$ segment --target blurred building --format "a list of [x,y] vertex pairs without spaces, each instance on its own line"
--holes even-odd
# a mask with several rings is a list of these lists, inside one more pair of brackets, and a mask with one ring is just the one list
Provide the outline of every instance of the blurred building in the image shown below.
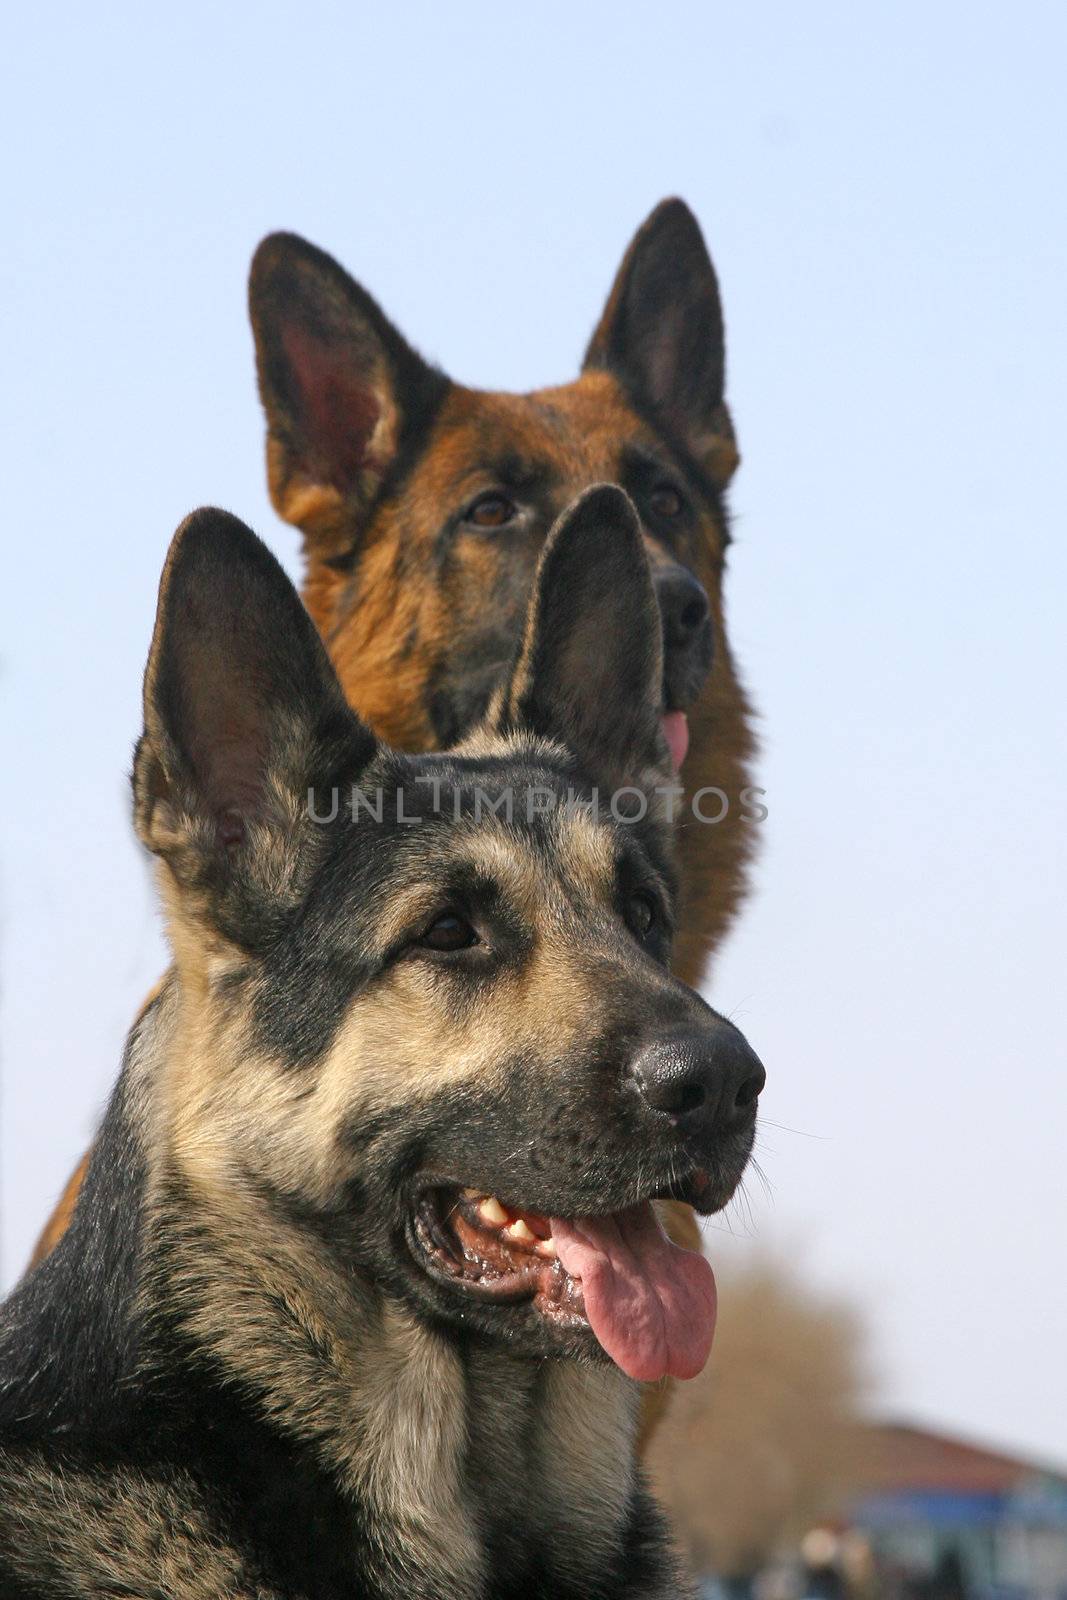
[[902,1424],[882,1424],[865,1428],[858,1481],[863,1487],[852,1498],[845,1522],[848,1538],[867,1542],[878,1592],[952,1600],[973,1595],[995,1600],[1067,1600],[1067,1474],[1037,1462],[981,1448],[953,1437]]

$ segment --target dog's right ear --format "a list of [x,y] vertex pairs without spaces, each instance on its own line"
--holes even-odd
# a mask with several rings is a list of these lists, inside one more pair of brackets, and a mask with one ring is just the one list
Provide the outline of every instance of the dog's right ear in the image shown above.
[[528,607],[526,626],[511,673],[488,717],[496,732],[525,731],[564,743],[597,778],[628,785],[671,770],[662,727],[662,628],[639,520],[631,501],[620,487],[604,483],[587,490],[558,517],[543,548]]
[[449,384],[410,347],[374,301],[331,257],[292,233],[279,233],[268,236],[258,247],[251,266],[249,297],[260,391],[268,426],[268,478],[273,503],[282,517],[300,527],[328,555],[340,555],[351,545],[353,521],[365,514],[407,438],[430,420]]
[[326,832],[310,816],[309,791],[337,785],[358,773],[375,750],[375,739],[348,707],[321,642],[290,581],[266,546],[239,520],[221,511],[203,508],[186,518],[173,539],[162,576],[155,629],[144,682],[144,732],[137,749],[133,774],[135,823],[142,842],[169,865],[182,909],[251,950],[266,941],[299,901]]

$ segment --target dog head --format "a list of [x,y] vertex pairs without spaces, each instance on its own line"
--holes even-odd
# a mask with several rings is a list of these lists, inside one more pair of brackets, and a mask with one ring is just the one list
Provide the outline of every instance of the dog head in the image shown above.
[[351,701],[381,736],[410,751],[448,746],[476,725],[511,658],[542,548],[556,516],[586,488],[601,481],[623,485],[637,508],[661,617],[665,727],[678,765],[689,742],[686,714],[702,694],[722,630],[721,577],[728,535],[723,492],[738,460],[725,401],[723,323],[715,274],[696,220],[681,201],[668,201],[656,209],[632,242],[575,382],[527,395],[488,393],[453,384],[419,358],[366,292],[329,257],[297,237],[281,233],[263,241],[252,265],[250,300],[261,393],[267,416],[269,482],[276,509],[304,533],[308,570],[305,596]]
[[711,1288],[703,1260],[666,1243],[650,1202],[681,1198],[707,1213],[729,1200],[750,1152],[763,1070],[740,1033],[668,973],[675,882],[659,787],[671,781],[662,723],[662,632],[638,520],[622,491],[604,486],[589,492],[555,524],[539,560],[518,646],[479,728],[448,755],[404,755],[382,744],[349,708],[318,636],[278,563],[243,525],[221,512],[197,512],[178,530],[167,562],[145,685],[145,728],[134,766],[135,817],[141,839],[159,858],[181,986],[181,1016],[163,1091],[172,1181],[222,1209],[249,1198],[324,1250],[344,1295],[370,1285],[437,1325],[503,1342],[529,1355],[607,1353],[638,1378],[696,1371],[706,1354]]

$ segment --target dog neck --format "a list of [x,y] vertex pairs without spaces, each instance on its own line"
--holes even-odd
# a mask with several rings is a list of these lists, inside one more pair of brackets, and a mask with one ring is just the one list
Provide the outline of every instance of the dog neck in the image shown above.
[[616,1565],[626,1519],[637,1483],[634,1461],[636,1388],[612,1368],[564,1362],[531,1363],[485,1347],[466,1352],[468,1454],[467,1477],[482,1536],[497,1565],[508,1571],[521,1570],[523,1556],[536,1551],[542,1564],[580,1593],[591,1591],[595,1579]]
[[[415,1591],[475,1598],[491,1591],[494,1574],[556,1574],[559,1594],[588,1592],[594,1576],[617,1565],[638,1480],[634,1459],[638,1397],[636,1387],[611,1366],[530,1360],[484,1344],[456,1341],[419,1321],[407,1307],[364,1286],[355,1294],[326,1272],[303,1239],[272,1236],[269,1269],[248,1262],[249,1217],[209,1218],[185,1208],[181,1235],[166,1226],[153,1251],[167,1273],[166,1305],[178,1305],[194,1363],[201,1354],[229,1381],[255,1396],[254,1407],[296,1448],[322,1463],[344,1502],[355,1507],[368,1541],[368,1562],[383,1584],[416,1580]],[[243,1234],[242,1250],[229,1248]]]

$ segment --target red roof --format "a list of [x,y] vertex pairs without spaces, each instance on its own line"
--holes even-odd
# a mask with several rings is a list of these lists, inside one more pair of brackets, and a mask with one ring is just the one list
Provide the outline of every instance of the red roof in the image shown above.
[[884,1493],[939,1490],[962,1494],[1006,1494],[1037,1474],[1062,1477],[1043,1464],[988,1450],[947,1436],[903,1424],[873,1424],[866,1428],[861,1473],[867,1492]]

